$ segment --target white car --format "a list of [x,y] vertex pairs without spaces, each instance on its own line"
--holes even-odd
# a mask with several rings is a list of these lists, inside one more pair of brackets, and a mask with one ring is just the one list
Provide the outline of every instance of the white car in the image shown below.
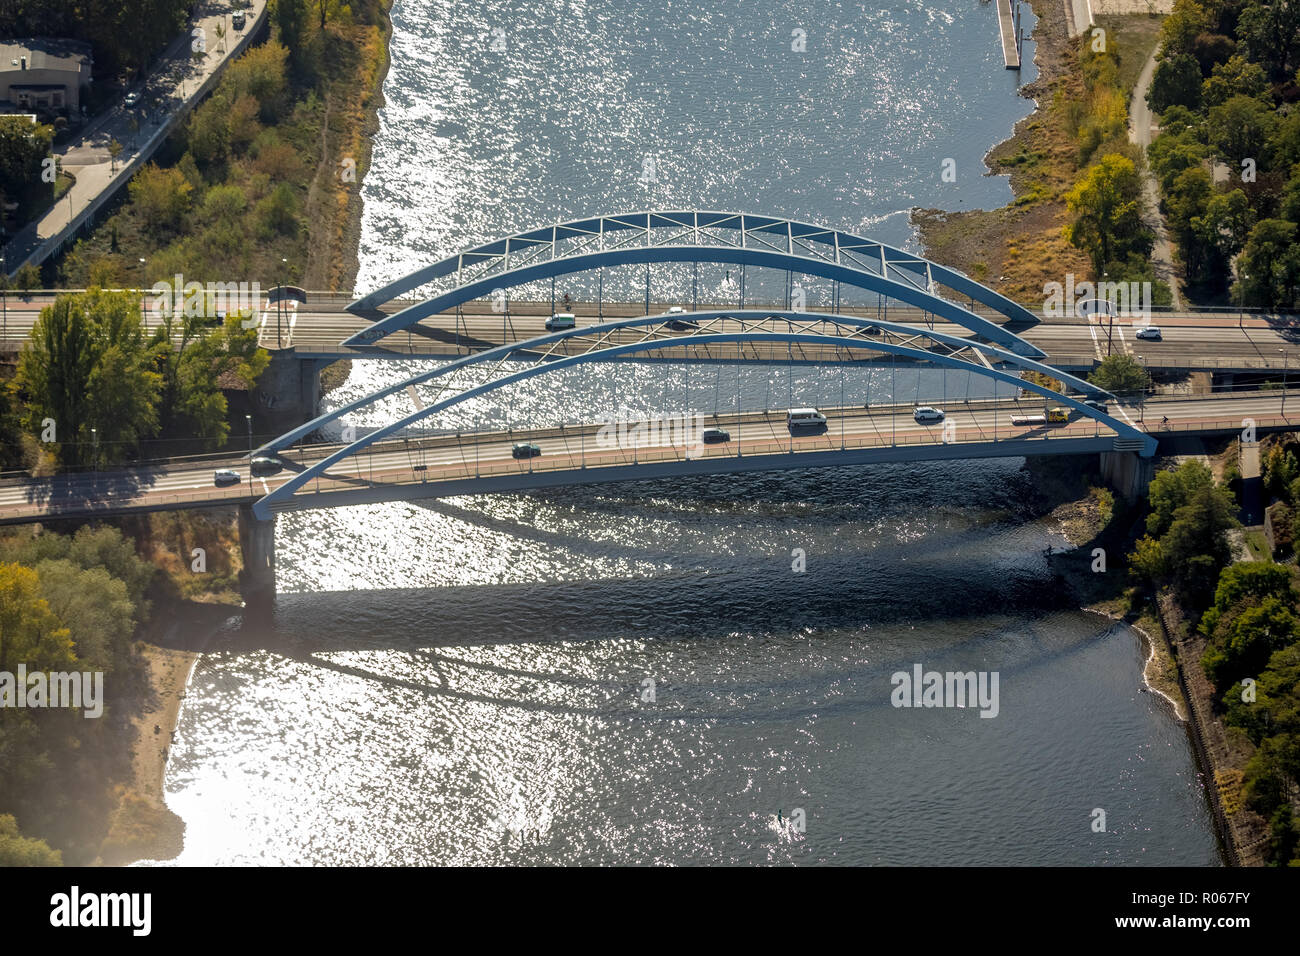
[[137,105],[140,100],[140,93],[133,91],[126,94],[124,98],[124,104],[127,108],[131,108]]
[[1160,328],[1153,326],[1138,327],[1134,333],[1136,338],[1140,339],[1159,340],[1162,338]]
[[922,424],[933,422],[939,422],[944,421],[945,415],[943,411],[933,407],[927,406],[919,406],[914,409],[913,417],[915,421]]
[[219,486],[224,486],[236,484],[240,482],[240,474],[232,469],[219,469],[214,472],[214,485]]

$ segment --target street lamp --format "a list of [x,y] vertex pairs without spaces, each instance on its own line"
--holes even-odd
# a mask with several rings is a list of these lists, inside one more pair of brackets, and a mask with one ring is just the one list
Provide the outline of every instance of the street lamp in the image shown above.
[[281,348],[281,325],[284,295],[284,285],[285,273],[287,265],[287,258],[281,257],[282,266],[280,272],[280,276],[281,280],[278,292],[279,296],[277,303],[277,348]]
[[97,451],[98,447],[97,432],[97,428],[91,427],[93,449],[92,458],[92,467],[94,472],[97,472]]
[[147,275],[145,271],[146,259],[141,257],[137,259],[141,267],[141,311],[142,325],[147,328],[146,296],[144,289],[144,285]]
[[1280,348],[1277,351],[1283,356],[1284,372],[1283,391],[1281,407],[1281,414],[1285,419],[1285,402],[1288,383],[1288,377],[1289,363],[1287,354],[1284,349]]
[[245,417],[247,426],[248,438],[249,460],[249,477],[250,485],[253,479],[252,468],[252,462],[253,440],[251,414],[246,414]]

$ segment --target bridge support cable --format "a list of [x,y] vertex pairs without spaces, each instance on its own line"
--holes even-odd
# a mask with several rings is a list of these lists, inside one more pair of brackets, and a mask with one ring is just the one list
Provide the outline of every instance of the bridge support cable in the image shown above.
[[[827,316],[758,311],[738,314],[724,311],[684,314],[674,320],[720,330],[673,336],[665,334],[663,317],[643,317],[553,333],[465,356],[389,386],[326,413],[262,446],[263,455],[286,448],[323,426],[408,387],[434,382],[436,394],[428,409],[441,409],[457,375],[475,366],[492,385],[476,386],[475,395],[510,378],[502,369],[519,354],[550,367],[617,359],[634,354],[682,347],[706,349],[724,342],[738,341],[738,357],[749,347],[756,355],[769,354],[776,343],[786,344],[788,361],[796,343],[805,357],[813,346],[833,354],[841,343],[852,351],[888,352],[891,356],[891,375],[896,375],[897,357],[928,358],[936,346],[947,353],[939,357],[954,367],[969,367],[969,356],[982,353],[999,365],[1039,371],[1086,395],[1110,396],[1095,386],[1029,359],[987,344],[898,324],[837,315]],[[840,333],[832,336],[795,331],[794,319],[802,323],[823,323]],[[615,342],[616,335],[639,329],[641,338],[632,342]],[[985,362],[982,374],[995,378],[1011,376]],[[879,342],[862,337],[868,326],[877,329]],[[916,347],[924,339],[930,349]]]

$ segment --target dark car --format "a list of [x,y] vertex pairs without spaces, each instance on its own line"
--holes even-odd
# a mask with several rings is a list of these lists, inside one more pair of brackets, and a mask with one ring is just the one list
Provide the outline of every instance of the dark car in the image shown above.
[[694,321],[678,319],[668,321],[667,325],[670,330],[677,331],[686,331],[698,329],[698,325]]
[[1083,403],[1086,406],[1104,414],[1108,414],[1108,405],[1103,401],[1089,399],[1085,399]]
[[242,11],[237,11],[232,14],[232,25],[235,30],[240,31],[245,27],[245,13]]
[[279,460],[272,458],[259,456],[251,459],[250,466],[250,471],[251,475],[261,477],[273,475],[278,473],[283,469],[283,465]]
[[720,428],[707,428],[702,431],[701,436],[702,442],[706,444],[723,443],[729,442],[731,437],[729,432]]
[[528,459],[539,456],[543,453],[540,448],[536,443],[519,443],[512,446],[512,457],[515,459]]

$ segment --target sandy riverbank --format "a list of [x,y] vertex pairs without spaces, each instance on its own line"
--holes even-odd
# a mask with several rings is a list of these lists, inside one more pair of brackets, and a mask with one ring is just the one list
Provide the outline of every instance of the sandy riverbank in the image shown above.
[[155,623],[137,646],[148,668],[150,692],[134,722],[135,735],[130,781],[118,788],[119,804],[99,854],[104,865],[123,865],[142,859],[165,860],[176,858],[183,848],[184,822],[166,806],[164,783],[168,757],[192,671],[212,634],[239,609],[226,605],[177,600],[155,610]]

